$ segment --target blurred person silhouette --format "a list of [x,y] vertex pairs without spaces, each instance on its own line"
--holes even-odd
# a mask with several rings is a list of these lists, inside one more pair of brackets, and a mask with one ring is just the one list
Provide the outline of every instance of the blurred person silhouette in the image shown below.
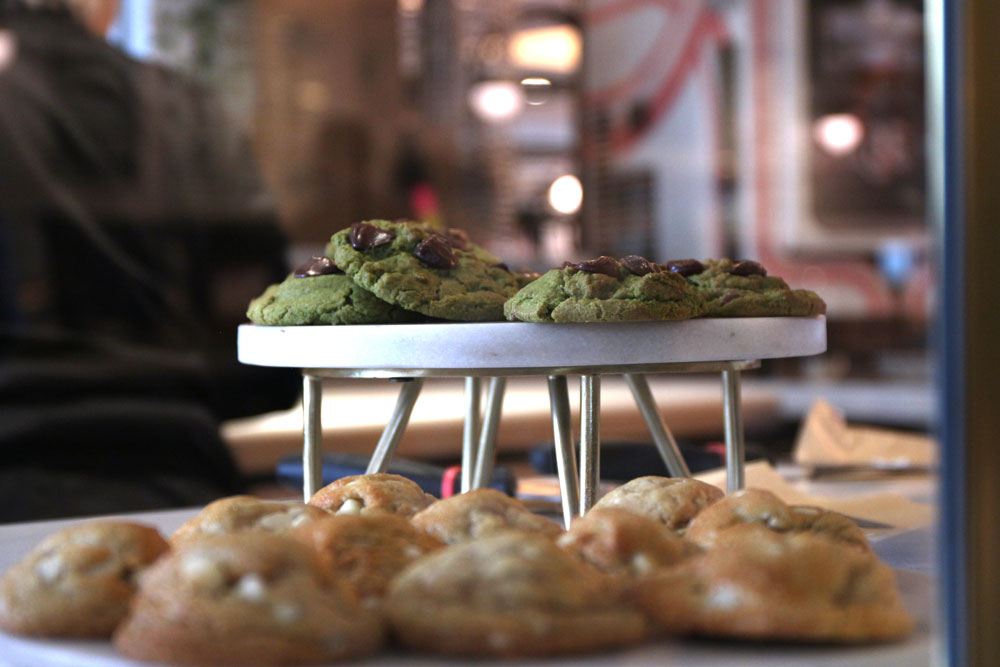
[[118,0],[0,0],[0,522],[197,504],[244,489],[244,483],[218,433],[220,420],[291,406],[297,396],[298,380],[293,372],[243,367],[236,362],[235,330],[251,297],[285,276],[284,242],[273,204],[256,171],[248,140],[223,114],[203,86],[167,68],[133,59],[103,39],[118,9]]

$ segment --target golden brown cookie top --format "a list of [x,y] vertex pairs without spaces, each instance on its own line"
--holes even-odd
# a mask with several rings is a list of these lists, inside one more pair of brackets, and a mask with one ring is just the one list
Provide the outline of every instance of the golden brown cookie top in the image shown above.
[[477,489],[466,493],[439,500],[414,516],[411,520],[414,526],[436,537],[448,545],[511,530],[540,534],[552,538],[565,532],[558,524],[544,517],[532,513],[522,502],[495,489]]
[[644,476],[632,480],[612,490],[595,504],[594,509],[616,507],[657,520],[675,531],[683,531],[694,516],[704,508],[721,499],[725,494],[715,486],[690,478],[673,478],[657,476]]
[[718,535],[714,547],[648,579],[640,592],[641,605],[666,632],[777,639],[837,641],[889,640],[907,635],[913,624],[901,601],[892,570],[871,553],[809,532],[779,533],[755,523],[736,525]]
[[426,557],[403,573],[390,587],[390,605],[405,598],[414,601],[426,595],[428,606],[454,605],[492,611],[544,610],[553,612],[591,607],[604,608],[620,594],[621,589],[615,581],[559,549],[551,540],[541,536],[515,532],[507,532],[450,546]]
[[341,478],[317,491],[309,501],[310,505],[318,507],[335,514],[393,514],[409,518],[435,501],[434,496],[426,493],[413,481],[403,476],[387,473],[374,473]]
[[574,520],[569,531],[558,538],[557,544],[603,572],[634,577],[648,576],[660,568],[671,566],[700,550],[696,545],[677,535],[663,524],[653,519],[616,507],[592,509],[584,516]]
[[507,532],[446,547],[413,564],[392,582],[384,607],[395,636],[403,646],[436,653],[499,656],[566,654],[631,644],[645,637],[647,625],[641,613],[624,601],[622,583],[596,570],[558,548],[551,539],[535,534]]
[[759,524],[777,532],[809,532],[868,550],[869,545],[863,531],[851,520],[838,513],[810,506],[789,506],[772,493],[764,489],[748,488],[733,493],[704,510],[690,522],[685,537],[705,547],[712,547],[721,533],[735,526],[751,523]]
[[191,541],[205,537],[250,532],[282,533],[309,522],[325,518],[330,515],[320,509],[300,502],[263,500],[247,495],[238,495],[220,499],[209,504],[202,511],[179,527],[170,537],[171,546],[177,547]]
[[134,602],[132,613],[115,635],[116,648],[127,657],[151,661],[188,664],[279,664],[320,662],[373,653],[381,643],[382,631],[378,619],[360,605],[350,588],[322,567],[316,554],[309,547],[285,535],[262,533],[246,533],[207,537],[186,543],[147,571]]
[[129,601],[134,593],[138,574],[170,548],[155,528],[135,523],[119,521],[91,521],[68,527],[49,536],[6,572],[0,584],[0,628],[9,633],[41,636],[90,637],[107,637],[125,616]]
[[403,517],[387,514],[351,515],[341,514],[329,516],[326,520],[310,523],[294,531],[291,535],[316,549],[323,566],[352,586],[364,604],[371,605],[383,597],[390,581],[412,562],[444,546],[440,540],[416,528]]

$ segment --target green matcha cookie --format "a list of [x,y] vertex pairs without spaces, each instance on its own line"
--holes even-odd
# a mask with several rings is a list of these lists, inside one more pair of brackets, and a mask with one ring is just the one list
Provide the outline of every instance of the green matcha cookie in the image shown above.
[[299,268],[281,283],[270,286],[249,304],[247,316],[255,324],[288,326],[307,325],[363,324],[415,322],[424,319],[421,315],[397,307],[378,299],[375,295],[352,282],[347,275],[337,272],[333,262],[326,258],[314,258],[309,264]]
[[728,259],[699,261],[695,260],[680,260],[666,263],[667,267],[686,276],[690,284],[706,298],[708,308],[703,317],[756,317],[779,316],[811,316],[825,313],[826,307],[822,299],[812,291],[800,289],[792,290],[782,278],[768,275],[763,266],[753,261],[735,261]]
[[352,280],[384,301],[436,318],[467,321],[503,320],[503,303],[518,290],[518,280],[497,258],[469,241],[463,232],[454,229],[438,230],[424,223],[374,220],[353,225],[332,235],[326,252]]
[[551,270],[523,288],[505,304],[504,313],[508,320],[530,322],[581,322],[675,320],[687,319],[700,315],[704,308],[703,300],[682,276],[636,255],[629,255],[618,260],[605,256],[577,264],[566,263],[560,268]]

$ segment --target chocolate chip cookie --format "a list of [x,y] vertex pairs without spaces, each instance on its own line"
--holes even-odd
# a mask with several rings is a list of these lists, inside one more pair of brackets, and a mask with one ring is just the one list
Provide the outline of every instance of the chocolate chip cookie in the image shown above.
[[408,518],[435,502],[435,497],[423,491],[419,485],[406,477],[389,473],[375,473],[343,477],[318,490],[309,501],[309,504],[335,514],[392,514]]
[[508,320],[527,322],[590,322],[680,320],[699,316],[704,310],[703,297],[680,275],[637,255],[630,255],[617,259],[605,256],[579,263],[565,263],[562,267],[551,270],[524,287],[504,305],[504,314]]
[[484,656],[536,656],[574,653],[632,644],[645,636],[645,623],[640,613],[625,604],[619,582],[572,557],[543,536],[516,533],[506,533],[447,547],[415,563],[392,583],[384,606],[394,635],[404,647],[433,653]]
[[150,662],[195,665],[263,665],[323,663],[373,654],[380,647],[384,633],[377,617],[360,605],[350,588],[323,568],[311,548],[286,536],[249,533],[211,537],[189,543],[157,562],[143,577],[130,614],[114,635],[115,648],[126,657]]
[[903,606],[893,571],[870,552],[808,532],[780,534],[755,523],[735,526],[719,535],[714,547],[644,581],[639,591],[639,602],[649,617],[662,631],[671,634],[691,634],[751,639],[836,642],[866,642],[899,639],[910,633],[914,624]]
[[825,302],[814,292],[802,289],[791,289],[785,281],[779,277],[768,275],[767,271],[760,263],[748,260],[736,261],[729,259],[706,260],[702,262],[691,259],[668,261],[665,266],[686,277],[689,282],[705,299],[707,307],[703,317],[759,317],[782,316],[812,316],[826,313]]
[[248,495],[239,495],[221,499],[207,505],[202,511],[179,527],[170,537],[170,543],[175,548],[189,542],[208,536],[242,533],[262,532],[277,533],[286,532],[305,523],[325,518],[330,515],[322,509],[298,502],[273,501],[263,500]]
[[349,515],[347,514],[330,516],[324,520],[308,524],[293,532],[292,536],[310,545],[317,551],[324,566],[352,587],[364,605],[373,606],[382,599],[391,580],[412,562],[444,546],[440,540],[419,530],[403,517],[387,514]]
[[551,539],[563,534],[563,528],[551,520],[533,513],[520,501],[494,489],[485,488],[471,491],[437,501],[411,518],[414,526],[434,536],[448,544],[453,544],[512,530],[530,533],[536,533]]
[[355,283],[335,266],[331,259],[323,257],[315,257],[307,263],[299,267],[281,283],[270,286],[249,304],[247,316],[254,324],[283,326],[394,323],[416,322],[426,318],[419,314],[385,302]]
[[134,523],[113,521],[91,521],[66,528],[48,537],[20,561],[8,570],[0,581],[0,629],[13,634],[50,637],[110,637],[114,629],[125,617],[136,588],[137,576],[170,548],[155,528]]
[[359,223],[333,234],[326,252],[352,280],[384,301],[432,317],[449,320],[472,321],[503,320],[503,303],[518,290],[518,279],[495,257],[482,248],[473,244],[461,230],[453,229],[438,230],[425,223],[373,220]]
[[603,508],[593,508],[584,516],[574,520],[569,530],[557,539],[558,545],[598,569],[609,574],[639,578],[645,577],[662,568],[672,566],[701,550],[696,545],[677,535],[659,521],[616,507]]
[[850,519],[838,513],[811,506],[789,506],[772,493],[763,489],[747,488],[733,493],[700,512],[690,523],[686,532],[686,537],[706,548],[712,547],[724,531],[738,525],[756,523],[776,532],[810,532],[844,544],[852,545],[864,550],[869,550],[870,546],[862,530]]
[[604,496],[595,504],[593,509],[619,508],[654,519],[676,532],[683,532],[694,517],[705,508],[723,498],[724,493],[715,486],[690,478],[674,478],[655,476],[644,476],[632,480],[614,489]]

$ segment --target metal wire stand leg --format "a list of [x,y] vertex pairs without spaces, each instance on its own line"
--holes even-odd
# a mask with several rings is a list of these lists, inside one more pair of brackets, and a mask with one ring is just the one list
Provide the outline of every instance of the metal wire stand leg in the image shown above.
[[726,479],[727,493],[731,493],[744,487],[745,483],[745,454],[743,426],[741,409],[740,374],[737,370],[721,370],[723,388],[726,461]]
[[303,372],[303,396],[302,400],[303,422],[303,491],[304,501],[308,502],[319,488],[322,480],[320,460],[322,448],[322,426],[321,422],[322,382],[319,377]]
[[658,449],[670,475],[674,477],[690,477],[690,471],[671,432],[660,416],[647,381],[643,374],[625,374],[624,377],[631,390],[637,405],[651,433],[655,444]]
[[385,472],[404,432],[416,401],[422,388],[424,380],[420,378],[401,379],[402,385],[394,411],[384,430],[366,470],[366,474]]
[[570,421],[571,417],[566,376],[548,376],[548,382],[554,434],[556,460],[561,492],[564,521],[565,527],[569,528],[573,518],[579,514],[579,490],[572,433]]
[[479,442],[474,473],[471,488],[476,489],[488,486],[492,475],[496,452],[496,436],[499,425],[502,405],[506,383],[506,377],[492,377],[488,388],[486,410]]
[[481,379],[477,377],[465,377],[465,386],[466,412],[463,433],[463,440],[460,489],[463,494],[471,489],[477,457],[477,439],[480,433],[481,413]]
[[580,378],[581,449],[580,468],[580,516],[584,515],[596,503],[600,479],[600,375],[585,375]]

